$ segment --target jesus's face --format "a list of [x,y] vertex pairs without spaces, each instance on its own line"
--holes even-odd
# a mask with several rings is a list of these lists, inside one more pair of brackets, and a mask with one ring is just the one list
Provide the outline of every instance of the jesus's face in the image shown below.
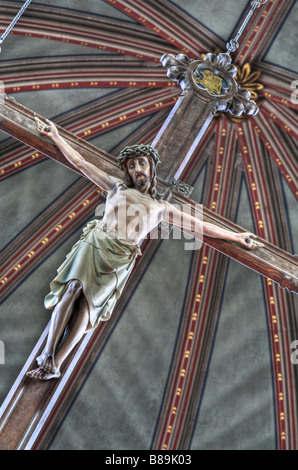
[[144,157],[130,158],[127,163],[127,170],[131,178],[136,189],[138,189],[141,191],[145,191],[149,188],[151,180],[151,169],[150,164],[148,159],[145,155]]

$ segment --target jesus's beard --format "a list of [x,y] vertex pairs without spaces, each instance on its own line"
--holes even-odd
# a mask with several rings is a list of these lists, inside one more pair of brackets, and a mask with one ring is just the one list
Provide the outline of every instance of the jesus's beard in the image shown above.
[[[150,177],[143,173],[138,173],[134,179],[134,186],[137,187],[145,187],[150,183],[151,179]],[[137,177],[141,175],[143,177]]]

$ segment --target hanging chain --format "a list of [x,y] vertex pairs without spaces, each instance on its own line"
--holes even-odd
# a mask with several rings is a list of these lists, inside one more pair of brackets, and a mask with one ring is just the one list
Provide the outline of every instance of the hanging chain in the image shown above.
[[267,2],[267,0],[256,0],[251,2],[251,9],[244,20],[236,36],[232,39],[226,44],[228,54],[235,51],[239,46],[238,41],[246,27],[254,12],[259,7]]
[[[7,28],[0,38],[0,46],[2,43],[6,38],[16,23],[22,15],[31,2],[33,0],[27,0],[20,10],[17,14],[16,16]],[[0,47],[0,51],[1,53],[1,49]]]

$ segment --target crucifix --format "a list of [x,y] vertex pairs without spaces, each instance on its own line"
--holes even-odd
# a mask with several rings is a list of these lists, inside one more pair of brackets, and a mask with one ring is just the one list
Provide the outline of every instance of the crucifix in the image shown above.
[[[221,110],[237,114],[254,114],[259,110],[251,100],[248,92],[239,88],[235,79],[237,69],[232,65],[230,55],[226,54],[207,54],[204,60],[191,60],[184,53],[176,56],[166,55],[161,58],[163,66],[167,68],[169,77],[177,81],[182,89],[182,95],[150,147],[158,152],[161,162],[157,180],[157,193],[161,195],[161,200],[170,203],[188,204],[195,211],[196,202],[189,199],[191,189],[178,179],[217,110]],[[58,127],[57,134],[55,128],[41,116],[6,98],[0,107],[0,128],[9,134],[48,156],[80,173],[80,165],[73,165],[58,148],[54,140],[61,136],[66,144],[83,157],[85,161],[95,166],[102,173],[110,175],[116,180],[123,180],[122,173],[117,165],[115,157],[95,148],[68,132]],[[250,236],[248,242],[244,240],[244,247],[225,241],[221,237],[216,238],[204,236],[204,242],[230,257],[239,261],[263,275],[272,279],[289,290],[297,293],[297,275],[294,261],[291,256],[261,239],[262,246],[253,252],[246,250],[254,242]],[[203,214],[204,223],[218,226],[220,232],[226,230],[235,234],[235,238],[229,238],[233,242],[237,241],[236,235],[247,232],[210,211],[204,209]],[[36,373],[36,378],[46,378],[42,374],[57,376],[56,371],[48,356],[39,358],[43,370]],[[133,152],[128,160],[135,161]],[[184,227],[185,232],[189,232],[189,227]]]

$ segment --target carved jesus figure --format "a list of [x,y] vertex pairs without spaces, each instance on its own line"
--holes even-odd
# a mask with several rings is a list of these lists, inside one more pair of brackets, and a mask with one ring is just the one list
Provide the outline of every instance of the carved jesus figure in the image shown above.
[[45,308],[53,309],[48,336],[44,350],[37,360],[38,368],[26,373],[28,377],[44,380],[60,377],[60,366],[86,332],[96,328],[100,322],[108,320],[132,270],[137,256],[141,255],[140,243],[162,220],[183,230],[193,232],[195,238],[202,239],[202,234],[236,242],[249,249],[254,249],[263,245],[256,240],[256,236],[248,232],[235,233],[201,221],[171,204],[158,198],[156,190],[156,168],[159,158],[157,151],[148,145],[135,145],[123,148],[118,158],[120,165],[124,172],[123,180],[113,177],[88,162],[61,137],[55,125],[48,120],[44,123],[35,117],[37,129],[40,133],[49,137],[58,147],[67,159],[88,178],[99,187],[107,192],[107,196],[104,217],[100,220],[96,219],[88,223],[80,239],[72,248],[50,286],[51,291],[45,298]]

